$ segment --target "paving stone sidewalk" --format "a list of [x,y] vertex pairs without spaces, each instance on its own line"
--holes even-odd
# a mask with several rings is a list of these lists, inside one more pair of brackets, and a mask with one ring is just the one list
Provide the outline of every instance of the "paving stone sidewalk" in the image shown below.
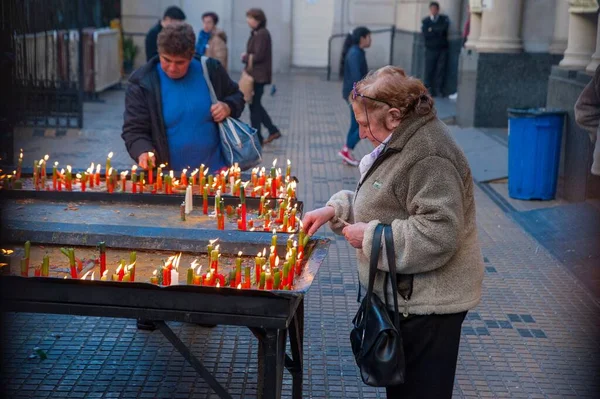
[[[476,188],[479,233],[486,267],[483,301],[467,317],[463,326],[454,397],[504,397],[527,398],[599,397],[598,362],[600,358],[600,305],[567,269],[517,224],[481,190]],[[134,320],[51,315],[7,314],[4,323],[6,329],[2,381],[11,398],[211,398],[216,397],[160,333],[137,331]],[[278,76],[276,96],[265,96],[265,105],[285,136],[265,148],[265,164],[270,164],[274,158],[291,160],[301,181],[299,196],[309,209],[323,205],[339,189],[354,189],[357,178],[357,169],[342,165],[336,154],[344,139],[348,123],[348,110],[341,98],[339,82],[326,82],[323,75],[299,72],[291,76]],[[357,372],[347,336],[356,308],[357,280],[355,253],[344,240],[324,228],[321,233],[332,240],[329,255],[306,298],[305,357],[305,398],[384,398],[384,391],[363,385]],[[256,341],[245,328],[223,326],[207,329],[183,323],[169,324],[231,391],[234,397],[251,398],[256,396]],[[96,135],[90,130],[78,135],[18,141],[22,145],[42,152],[50,148],[64,148],[64,155],[69,156],[69,149],[78,149],[78,158],[87,161],[92,154],[102,159],[107,151],[117,151],[119,129],[110,126]],[[48,353],[46,360],[28,358],[37,345]],[[291,379],[285,374],[284,397],[291,396]],[[364,155],[369,149],[367,143],[360,143],[357,155]]]

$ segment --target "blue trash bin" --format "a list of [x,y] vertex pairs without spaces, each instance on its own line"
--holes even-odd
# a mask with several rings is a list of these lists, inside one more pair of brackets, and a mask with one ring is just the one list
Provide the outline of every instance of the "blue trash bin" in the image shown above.
[[550,200],[555,198],[559,166],[562,135],[565,112],[561,110],[540,108],[536,109],[508,109],[509,123],[509,139],[508,182],[509,196],[516,199],[531,200]]

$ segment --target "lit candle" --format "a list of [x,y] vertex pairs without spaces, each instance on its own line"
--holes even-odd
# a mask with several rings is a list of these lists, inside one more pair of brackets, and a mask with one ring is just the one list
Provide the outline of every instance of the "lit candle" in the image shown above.
[[140,194],[144,192],[145,180],[145,173],[144,171],[140,172],[139,183]]
[[185,201],[185,213],[187,214],[191,213],[192,210],[193,212],[193,202],[192,185],[188,185],[186,188]]
[[260,199],[259,210],[259,216],[261,216],[265,213],[265,209],[264,209],[266,197],[263,194]]
[[208,185],[204,185],[202,189],[204,191],[202,192],[203,198],[203,213],[204,215],[208,215],[208,195],[209,187]]
[[132,193],[137,193],[137,182],[138,178],[137,171],[138,166],[137,165],[133,165],[131,169],[131,175],[132,189]]
[[149,184],[153,185],[153,170],[154,166],[153,162],[154,154],[153,152],[148,152],[148,178]]
[[106,184],[108,193],[113,193],[114,188],[113,183],[112,177],[113,173],[113,168],[111,167],[108,171],[106,175]]
[[180,184],[185,187],[187,187],[188,183],[187,174],[187,169],[183,169],[181,173],[181,179]]
[[247,221],[247,215],[246,194],[246,186],[248,185],[248,181],[241,186],[240,192],[241,214],[241,230],[244,231],[247,229],[246,223]]
[[273,288],[277,290],[280,289],[281,285],[281,274],[279,270],[276,270],[273,275],[274,276],[273,283]]
[[153,274],[150,279],[150,283],[156,285],[158,285],[158,281],[157,270],[155,270],[154,269]]
[[86,188],[86,182],[84,177],[85,175],[86,174],[82,175],[78,173],[77,175],[76,173],[76,178],[79,179],[81,187],[81,192],[85,192]]
[[89,177],[89,187],[92,188],[94,187],[95,180],[94,169],[94,164],[92,161],[90,168],[87,169],[87,170]]
[[[273,288],[273,276],[269,270],[267,269],[265,273],[266,287],[264,287],[268,290],[272,290]],[[261,277],[262,279],[262,276]]]
[[293,208],[292,208],[290,221],[291,227],[291,228],[294,232],[296,228],[296,223],[297,205],[296,203]]
[[20,151],[17,168],[15,174],[15,180],[20,180],[22,172],[23,153],[23,149],[20,149]]
[[45,166],[44,161],[44,159],[41,159],[39,162],[40,181],[40,188],[43,190],[47,189],[46,188],[46,176],[44,166]]
[[265,288],[266,278],[266,273],[265,271],[261,271],[260,275],[259,284],[259,289],[262,290]]
[[113,152],[110,152],[107,157],[106,162],[106,176],[105,174],[106,179],[108,179],[110,175],[109,170],[110,172],[111,166],[111,159],[113,156]]
[[236,280],[236,285],[240,284],[241,283],[242,265],[242,251],[240,251],[238,252],[238,256],[236,259],[236,272],[235,276]]
[[58,170],[57,172],[58,161],[55,161],[54,164],[52,173],[53,185],[53,190],[55,191],[57,190],[58,182]]
[[171,271],[170,281],[171,285],[179,285],[179,277],[178,268],[180,259],[182,254],[181,253],[174,259],[173,263],[173,267]]
[[98,187],[100,184],[100,176],[101,166],[99,163],[96,167],[95,183]]
[[259,169],[258,167],[254,168],[253,167],[251,174],[251,183],[253,188],[256,188],[258,182],[258,178],[257,176]]
[[126,179],[128,172],[129,171],[124,171],[120,173],[121,179],[121,189],[124,194],[126,191]]
[[173,187],[174,171],[172,170],[170,170],[169,175],[168,192],[168,194],[172,194],[173,192]]
[[106,247],[105,242],[100,242],[99,241],[98,246],[100,253],[100,273],[101,277],[105,273],[106,269]]
[[47,177],[46,164],[49,159],[49,155],[45,155],[42,160],[42,168],[41,173],[43,178]]
[[186,283],[188,285],[192,285],[194,282],[194,275],[196,263],[196,261],[195,261],[191,263],[190,267],[187,272],[187,276]]
[[109,270],[105,270],[102,274],[101,272],[101,276],[100,280],[103,281],[107,281],[108,271]]
[[43,260],[41,270],[41,276],[44,277],[48,277],[49,275],[49,255],[45,255],[43,258]]
[[233,196],[235,195],[235,188],[236,182],[234,173],[230,173],[229,179],[230,187],[230,195]]
[[162,164],[157,168],[157,188],[158,190],[162,190],[163,186],[163,183],[162,170],[165,166],[166,165]]
[[67,165],[66,178],[66,188],[68,191],[72,191],[72,169],[70,165]]
[[130,269],[129,271],[131,275],[131,280],[132,282],[135,281],[135,275],[137,259],[137,252],[135,251],[131,251],[130,254]]
[[58,187],[57,185],[58,191],[62,191],[62,177],[63,177],[65,172],[64,169],[61,169],[60,176],[58,178]]
[[288,158],[287,162],[286,173],[286,179],[287,181],[290,177],[291,179],[291,162]]
[[190,174],[191,178],[191,184],[193,187],[196,183],[196,177],[198,173],[198,169],[196,169]]
[[270,177],[274,180],[276,177],[276,168],[277,160],[276,158],[273,162],[272,166],[270,170]]

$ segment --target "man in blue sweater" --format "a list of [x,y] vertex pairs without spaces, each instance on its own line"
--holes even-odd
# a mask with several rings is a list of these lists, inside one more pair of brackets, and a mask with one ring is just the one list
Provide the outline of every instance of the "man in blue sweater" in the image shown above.
[[[361,80],[368,72],[365,50],[364,49],[370,47],[371,43],[371,31],[367,28],[362,26],[354,29],[351,35],[351,40],[352,46],[347,50],[344,61],[343,90],[342,94],[344,99],[348,102],[349,96],[355,83]],[[354,166],[359,166],[359,161],[353,157],[352,152],[360,140],[359,133],[359,127],[355,117],[351,105],[350,108],[351,121],[347,136],[346,144],[338,153],[345,163]]]
[[429,90],[432,96],[440,96],[445,97],[444,89],[445,77],[448,54],[448,32],[450,21],[447,16],[439,13],[440,7],[438,2],[434,1],[429,4],[430,15],[426,17],[422,20],[422,32],[425,42],[426,59],[425,60],[425,77],[424,81],[425,85]]

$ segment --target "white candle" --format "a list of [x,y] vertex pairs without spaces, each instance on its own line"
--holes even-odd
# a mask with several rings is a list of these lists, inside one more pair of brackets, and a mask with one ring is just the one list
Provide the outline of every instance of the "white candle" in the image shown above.
[[185,213],[188,214],[193,210],[193,203],[192,186],[188,185],[186,189],[185,202]]

